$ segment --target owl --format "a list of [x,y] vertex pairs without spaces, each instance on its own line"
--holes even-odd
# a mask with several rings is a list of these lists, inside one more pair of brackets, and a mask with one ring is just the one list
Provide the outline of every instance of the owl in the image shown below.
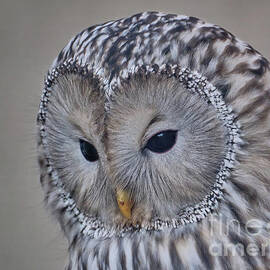
[[130,17],[89,27],[74,37],[60,53],[53,63],[46,77],[37,119],[38,129],[38,150],[41,184],[44,191],[46,204],[58,221],[68,241],[69,259],[66,269],[118,269],[270,269],[270,108],[270,77],[269,62],[253,48],[222,28],[193,17],[152,12],[144,12]]

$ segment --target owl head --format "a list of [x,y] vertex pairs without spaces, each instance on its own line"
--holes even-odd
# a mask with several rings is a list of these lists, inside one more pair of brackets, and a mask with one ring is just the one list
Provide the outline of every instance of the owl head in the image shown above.
[[[86,29],[71,40],[54,62],[47,76],[38,117],[41,182],[45,191],[47,202],[57,216],[64,230],[69,233],[71,229],[92,235],[98,232],[104,235],[112,233],[145,228],[150,230],[170,226],[177,227],[188,223],[199,222],[216,208],[223,195],[223,183],[228,180],[235,165],[235,157],[237,150],[242,142],[239,122],[235,112],[245,106],[244,102],[235,103],[242,91],[240,85],[246,83],[256,73],[260,72],[256,65],[263,65],[263,58],[252,49],[221,28],[207,24],[195,18],[157,13],[143,13],[132,17]],[[246,54],[253,54],[253,59],[247,62]]]

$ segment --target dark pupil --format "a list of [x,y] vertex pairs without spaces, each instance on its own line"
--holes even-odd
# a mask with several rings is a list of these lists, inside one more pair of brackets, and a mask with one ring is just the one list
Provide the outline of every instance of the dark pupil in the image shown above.
[[83,140],[80,140],[80,148],[82,153],[86,160],[91,161],[89,162],[94,162],[98,160],[99,158],[98,153],[95,147],[91,144]]
[[163,153],[171,149],[174,145],[176,141],[177,133],[177,131],[171,130],[166,130],[168,131],[163,131],[155,135],[149,139],[146,146],[150,151],[158,153]]

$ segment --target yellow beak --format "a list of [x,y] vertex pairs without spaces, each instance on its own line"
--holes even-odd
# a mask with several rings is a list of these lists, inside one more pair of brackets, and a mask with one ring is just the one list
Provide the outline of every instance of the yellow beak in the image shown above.
[[116,194],[118,206],[122,215],[128,219],[132,218],[131,217],[131,211],[133,204],[129,198],[129,196],[127,192],[123,190],[119,189],[117,189]]

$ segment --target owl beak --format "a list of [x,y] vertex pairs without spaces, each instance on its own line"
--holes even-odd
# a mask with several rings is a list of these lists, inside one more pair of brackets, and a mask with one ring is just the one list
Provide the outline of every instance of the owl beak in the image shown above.
[[133,204],[131,200],[129,199],[129,195],[126,191],[119,189],[117,189],[116,194],[118,206],[122,215],[128,219],[132,218],[131,217],[131,211]]

